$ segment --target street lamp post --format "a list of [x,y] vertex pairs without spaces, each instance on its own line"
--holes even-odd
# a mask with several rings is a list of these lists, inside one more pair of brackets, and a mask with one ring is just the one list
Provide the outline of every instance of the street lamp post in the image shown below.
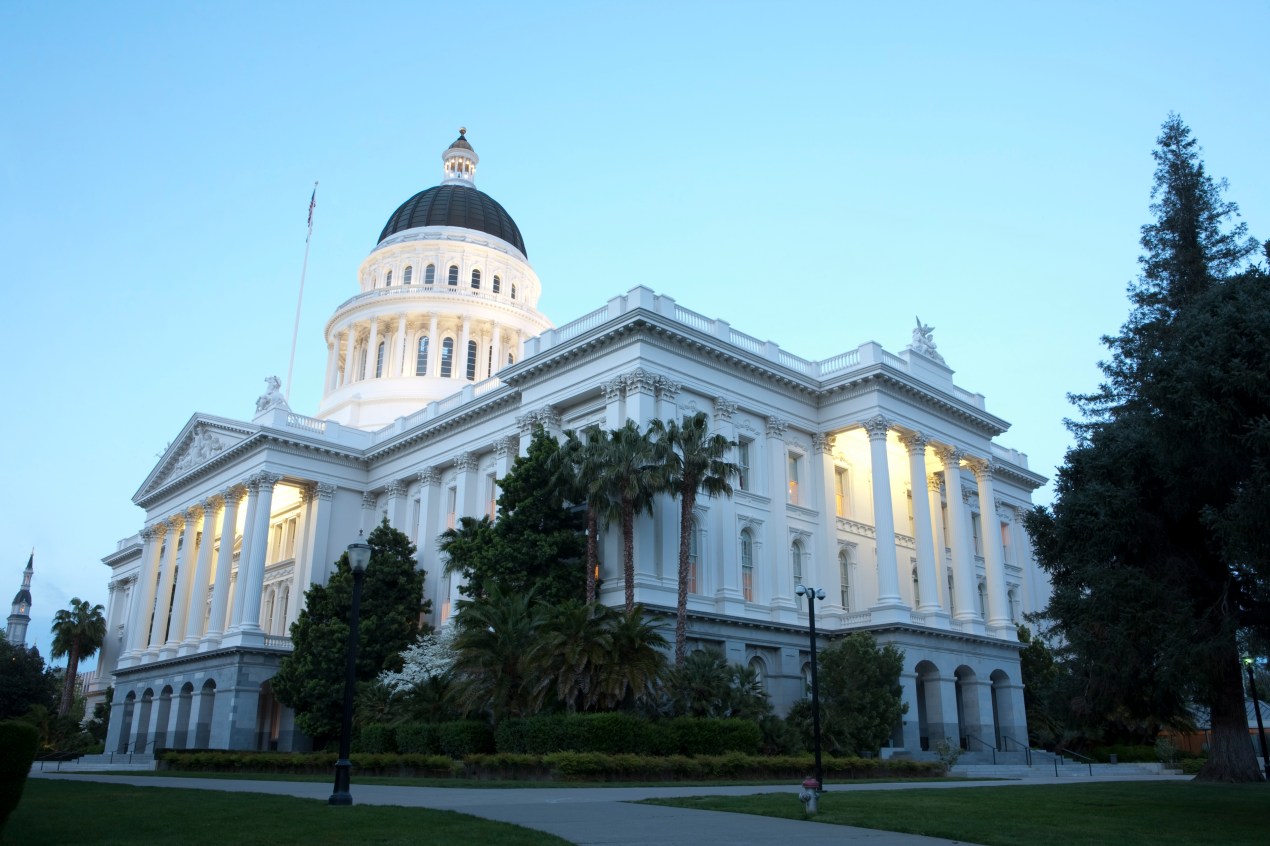
[[796,595],[806,596],[808,600],[812,707],[813,713],[813,736],[816,790],[823,790],[823,775],[821,749],[821,734],[817,669],[817,650],[815,620],[815,601],[824,599],[826,595],[823,589],[815,589],[799,584],[796,588]]
[[360,594],[365,573],[371,557],[372,549],[363,539],[361,530],[358,539],[347,547],[347,555],[353,578],[353,588],[350,613],[345,682],[343,699],[339,757],[335,765],[335,778],[334,789],[328,801],[329,805],[353,805],[350,787],[351,764],[349,759],[351,742],[353,699],[356,679],[356,657],[358,641]]
[[1253,669],[1254,661],[1251,656],[1245,656],[1243,659],[1249,682],[1253,708],[1255,714],[1263,760],[1265,779],[1270,782],[1270,754],[1267,750],[1267,743],[1262,719]]

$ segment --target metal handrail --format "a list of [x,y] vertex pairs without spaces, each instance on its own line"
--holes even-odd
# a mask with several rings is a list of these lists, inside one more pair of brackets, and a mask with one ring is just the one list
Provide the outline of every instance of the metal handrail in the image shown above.
[[1095,760],[1087,756],[1081,755],[1063,747],[1056,747],[1055,751],[1058,755],[1055,761],[1055,775],[1058,776],[1058,764],[1064,754],[1068,755],[1086,762],[1088,767],[1090,776],[1092,776],[1092,764]]
[[[995,746],[991,746],[975,735],[967,733],[965,736],[968,741],[973,740],[977,742],[992,753],[992,761],[993,765],[996,765],[996,750]],[[967,749],[969,752],[969,744],[967,744]]]
[[1030,746],[1012,738],[1013,737],[1003,734],[1001,736],[1004,743],[1004,751],[1009,751],[1009,744],[1012,742],[1021,748],[1025,754],[1025,762],[1028,767],[1032,767],[1032,759]]

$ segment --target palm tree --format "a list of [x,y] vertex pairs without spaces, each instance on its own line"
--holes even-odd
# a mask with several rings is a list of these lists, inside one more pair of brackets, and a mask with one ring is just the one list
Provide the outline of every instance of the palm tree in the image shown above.
[[597,426],[590,426],[581,432],[581,437],[573,430],[564,430],[565,439],[554,458],[557,485],[564,499],[572,503],[586,503],[586,601],[588,605],[595,602],[597,573],[599,564],[598,549],[599,518],[610,509],[602,490],[606,460],[605,453],[609,446],[608,433]]
[[540,606],[534,603],[532,593],[504,594],[497,584],[490,584],[483,599],[462,603],[456,620],[459,630],[454,642],[457,658],[454,669],[460,681],[462,701],[466,710],[487,713],[496,724],[505,717],[525,716],[533,714],[535,669],[532,660],[542,618]]
[[712,497],[733,495],[731,481],[739,475],[739,466],[726,460],[729,449],[736,444],[719,434],[709,434],[707,414],[699,412],[692,416],[685,416],[681,422],[653,420],[650,426],[659,470],[660,487],[680,501],[680,525],[677,608],[675,634],[675,662],[677,666],[684,662],[686,651],[686,625],[690,540],[693,524],[693,513],[699,493]]
[[603,693],[602,686],[596,681],[614,659],[612,655],[612,638],[609,629],[610,610],[604,607],[568,602],[549,608],[545,614],[531,663],[536,667],[539,679],[535,689],[539,705],[549,692],[571,713],[593,710]]
[[635,606],[629,612],[606,608],[605,621],[611,644],[611,656],[597,682],[599,693],[596,698],[596,707],[606,710],[617,708],[632,709],[642,702],[655,699],[666,670],[665,639],[656,625],[648,619],[642,606]]
[[93,605],[76,597],[72,598],[69,609],[62,609],[56,613],[52,627],[53,638],[51,656],[55,658],[67,657],[67,666],[61,699],[58,710],[59,716],[66,716],[73,701],[79,660],[94,656],[106,638],[107,627],[102,605]]
[[652,443],[646,434],[640,432],[634,421],[628,419],[624,426],[609,433],[607,448],[603,452],[603,474],[595,486],[608,502],[606,522],[616,519],[620,522],[623,544],[623,566],[625,586],[625,607],[628,613],[634,609],[634,522],[636,514],[642,511],[652,512],[653,495],[658,488]]

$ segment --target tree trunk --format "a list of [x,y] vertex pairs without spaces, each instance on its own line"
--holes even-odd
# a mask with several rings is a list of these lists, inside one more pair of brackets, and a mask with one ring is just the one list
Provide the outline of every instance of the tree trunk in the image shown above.
[[1222,652],[1227,653],[1214,670],[1220,674],[1209,706],[1212,732],[1208,759],[1195,780],[1202,781],[1237,783],[1263,781],[1250,736],[1247,713],[1244,700],[1243,678],[1234,644]]
[[58,710],[58,716],[65,716],[69,711],[72,704],[79,657],[79,641],[73,640],[68,655],[68,660],[61,699]]
[[586,602],[589,604],[594,602],[596,598],[596,571],[598,567],[598,516],[594,507],[588,506],[586,514],[587,523],[586,576]]
[[625,608],[628,613],[632,611],[634,606],[634,544],[633,540],[634,524],[634,508],[630,503],[623,501],[622,507],[623,561],[625,586]]
[[692,515],[696,497],[685,491],[681,491],[680,532],[678,558],[678,583],[675,637],[675,666],[683,665],[686,655],[686,614],[689,567],[690,533],[692,529]]

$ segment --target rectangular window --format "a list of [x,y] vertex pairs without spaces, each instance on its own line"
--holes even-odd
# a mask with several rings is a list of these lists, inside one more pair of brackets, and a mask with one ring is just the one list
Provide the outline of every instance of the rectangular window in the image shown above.
[[1010,564],[1012,559],[1011,550],[1009,524],[1004,522],[1000,524],[1001,539],[1004,561],[1005,564]]
[[974,553],[977,556],[983,557],[983,549],[981,533],[981,524],[980,515],[975,512],[971,512],[971,523]]
[[737,452],[737,463],[739,470],[737,485],[738,489],[743,490],[751,490],[750,467],[750,451],[751,441],[746,439],[742,439],[738,441]]
[[942,539],[945,550],[951,547],[949,538],[948,509],[946,503],[941,502],[940,508],[942,517],[941,522],[943,535]]
[[849,480],[847,468],[835,467],[835,485],[836,515],[847,518],[850,514],[849,499]]
[[794,453],[788,453],[788,503],[796,505],[800,504],[799,495],[799,488],[801,468],[801,456]]
[[447,493],[447,517],[446,524],[448,529],[454,529],[456,525],[457,492],[456,488],[450,487]]
[[754,602],[754,585],[753,542],[750,534],[748,530],[741,532],[741,575],[743,598],[748,602]]
[[486,476],[486,514],[490,520],[494,520],[497,513],[497,488],[495,475],[491,473]]
[[383,375],[384,367],[385,348],[387,346],[382,341],[378,346],[377,351],[375,369],[375,377],[380,379]]
[[689,531],[687,590],[689,594],[699,594],[699,532],[695,521]]

